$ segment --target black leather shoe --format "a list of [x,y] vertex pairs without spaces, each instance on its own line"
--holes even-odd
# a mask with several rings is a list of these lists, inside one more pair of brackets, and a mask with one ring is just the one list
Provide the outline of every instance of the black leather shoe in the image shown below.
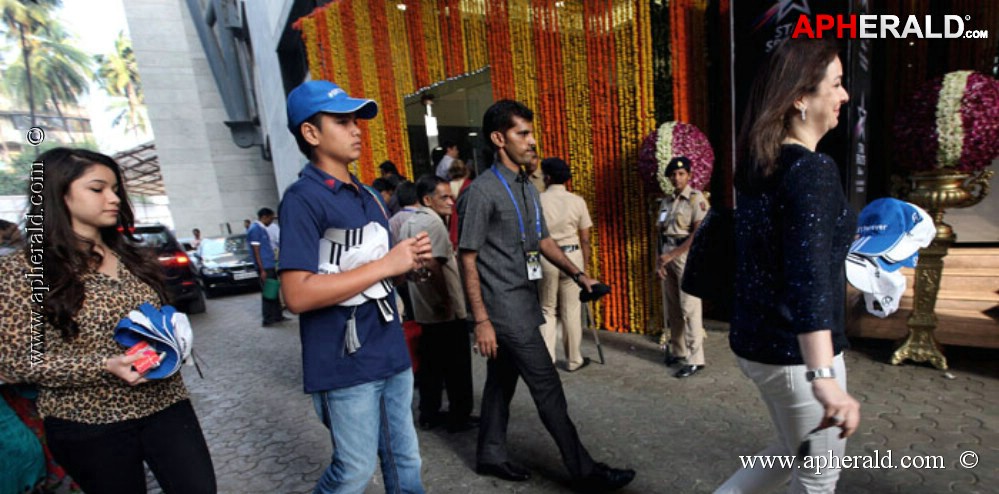
[[675,375],[676,378],[684,378],[692,376],[702,370],[706,366],[702,365],[686,365],[679,370]]
[[672,353],[667,350],[664,358],[664,362],[666,365],[671,367],[681,362],[683,358],[672,355]]
[[490,475],[507,481],[520,482],[529,480],[531,476],[529,471],[511,462],[507,461],[500,464],[478,464],[475,471],[480,475]]
[[619,469],[610,467],[602,463],[596,463],[590,473],[585,477],[576,480],[575,485],[577,491],[589,493],[600,493],[611,492],[620,488],[628,484],[634,479],[636,472],[632,469]]

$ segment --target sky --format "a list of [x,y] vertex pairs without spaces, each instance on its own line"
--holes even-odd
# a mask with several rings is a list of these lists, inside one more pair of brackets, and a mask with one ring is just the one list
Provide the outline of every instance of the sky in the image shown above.
[[[89,54],[103,54],[114,51],[114,41],[120,31],[124,31],[128,37],[128,28],[122,0],[63,0],[63,6],[58,16],[68,31],[74,34],[79,43],[78,47]],[[87,109],[96,141],[102,152],[109,154],[136,146],[153,138],[150,130],[146,136],[135,136],[131,134],[125,134],[121,128],[112,128],[111,121],[116,114],[107,110],[111,100],[96,83],[91,83],[90,91],[81,101],[81,106]]]

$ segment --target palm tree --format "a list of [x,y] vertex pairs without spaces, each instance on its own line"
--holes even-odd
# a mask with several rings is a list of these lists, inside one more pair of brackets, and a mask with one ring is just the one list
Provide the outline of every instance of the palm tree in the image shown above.
[[34,96],[31,82],[32,78],[30,60],[32,48],[32,38],[35,31],[46,24],[49,11],[53,8],[61,5],[61,0],[0,0],[0,14],[6,37],[11,40],[16,40],[20,43],[25,69],[25,78],[28,82],[28,96],[31,125],[35,126]]
[[141,85],[134,53],[129,39],[125,37],[124,32],[120,32],[115,42],[115,51],[106,55],[99,55],[95,57],[99,67],[97,73],[99,85],[111,96],[124,99],[124,104],[120,103],[112,104],[112,109],[121,108],[119,113],[112,122],[113,125],[124,124],[126,129],[131,131],[137,135],[140,130],[145,131],[147,123],[144,108],[144,99],[141,89]]
[[[94,75],[92,68],[93,61],[90,56],[72,45],[72,41],[60,24],[50,20],[37,38],[36,46],[32,48],[31,66],[26,68],[22,59],[8,66],[4,74],[3,87],[8,94],[17,97],[30,97],[50,101],[61,119],[64,129],[72,142],[75,143],[68,121],[64,116],[60,102],[75,104],[88,88],[88,82]],[[29,85],[27,76],[29,72],[34,75]]]

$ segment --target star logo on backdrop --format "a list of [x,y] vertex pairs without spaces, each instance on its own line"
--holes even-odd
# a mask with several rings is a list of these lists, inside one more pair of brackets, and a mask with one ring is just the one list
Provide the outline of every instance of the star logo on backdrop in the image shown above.
[[796,0],[780,0],[777,5],[778,9],[777,19],[782,20],[791,12],[796,10],[805,15],[810,15],[811,11],[807,0],[800,0],[800,2]]

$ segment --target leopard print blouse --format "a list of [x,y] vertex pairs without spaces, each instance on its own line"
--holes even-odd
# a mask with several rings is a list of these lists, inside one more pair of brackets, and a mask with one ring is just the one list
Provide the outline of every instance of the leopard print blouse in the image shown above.
[[18,382],[31,382],[39,385],[38,408],[42,416],[50,416],[87,424],[105,424],[148,416],[189,397],[180,373],[166,379],[148,382],[133,387],[103,369],[104,359],[123,353],[125,349],[113,339],[115,325],[131,311],[147,300],[159,306],[155,291],[118,262],[117,279],[95,271],[85,274],[81,280],[85,285],[85,299],[76,317],[81,333],[67,343],[56,328],[42,321],[37,297],[45,295],[44,277],[31,277],[39,272],[32,269],[22,251],[0,258],[0,375]]

